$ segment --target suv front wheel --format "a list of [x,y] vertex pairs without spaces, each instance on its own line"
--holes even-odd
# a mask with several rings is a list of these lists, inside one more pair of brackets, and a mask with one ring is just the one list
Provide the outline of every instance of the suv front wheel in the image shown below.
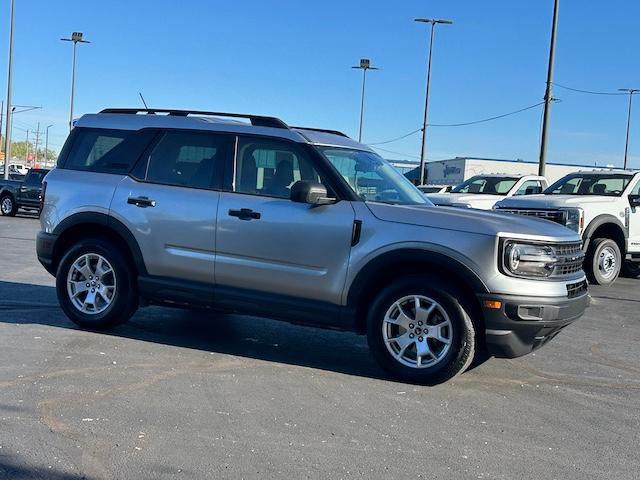
[[424,276],[411,276],[395,282],[379,293],[369,311],[367,326],[367,336],[370,349],[377,362],[386,370],[394,376],[407,381],[433,385],[447,381],[467,369],[474,357],[475,349],[475,331],[474,326],[466,310],[457,298],[457,294],[453,289],[442,285],[434,286],[434,280]]
[[137,308],[137,298],[133,274],[124,256],[118,247],[109,241],[101,239],[85,239],[73,245],[63,257],[57,270],[56,281],[57,296],[64,312],[73,322],[84,328],[95,329],[108,328],[127,321]]

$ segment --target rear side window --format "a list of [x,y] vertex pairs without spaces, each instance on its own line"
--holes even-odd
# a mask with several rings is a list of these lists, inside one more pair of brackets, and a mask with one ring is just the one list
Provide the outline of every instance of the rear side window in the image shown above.
[[149,182],[193,188],[216,188],[225,163],[228,159],[232,150],[233,136],[196,132],[168,131],[163,134],[149,156],[146,168],[145,180]]
[[92,171],[110,173],[127,173],[134,159],[122,148],[117,148],[133,132],[126,130],[116,130],[94,129],[77,128],[74,134],[74,141],[64,165],[67,169]]

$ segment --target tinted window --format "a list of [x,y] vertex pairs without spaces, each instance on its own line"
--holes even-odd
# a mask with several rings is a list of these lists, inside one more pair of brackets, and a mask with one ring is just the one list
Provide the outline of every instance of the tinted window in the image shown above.
[[628,185],[632,175],[618,174],[585,174],[577,173],[568,175],[559,180],[549,187],[545,192],[547,194],[563,194],[586,195],[620,196]]
[[498,195],[508,193],[518,181],[518,178],[506,177],[485,177],[477,176],[471,178],[458,186],[452,189],[452,193],[472,193]]
[[631,194],[636,195],[640,195],[640,181],[638,181],[635,186],[632,190]]
[[542,186],[539,180],[530,180],[529,181],[525,181],[514,195],[525,195],[541,193],[542,191]]
[[121,149],[116,148],[130,135],[131,131],[75,128],[74,140],[64,167],[70,169],[117,173],[127,173],[134,160]]
[[196,188],[211,188],[215,186],[214,180],[219,174],[229,153],[232,139],[227,136],[204,133],[175,131],[165,133],[154,148],[149,157],[146,174],[146,180],[150,182]]
[[297,181],[303,180],[323,183],[320,176],[307,156],[294,146],[285,142],[257,139],[240,139],[237,158],[235,185],[235,192],[285,198],[289,198],[291,185]]
[[32,186],[36,186],[41,184],[43,179],[47,172],[41,171],[36,172],[34,171],[30,171],[27,175],[25,179],[25,184],[28,185]]

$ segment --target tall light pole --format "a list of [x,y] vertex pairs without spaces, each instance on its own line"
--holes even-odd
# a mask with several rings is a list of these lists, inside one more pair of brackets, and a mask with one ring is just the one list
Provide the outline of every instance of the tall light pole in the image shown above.
[[377,70],[380,68],[372,67],[370,64],[370,59],[360,59],[360,66],[353,66],[352,69],[360,69],[363,71],[362,90],[361,97],[360,116],[359,129],[358,142],[362,141],[363,120],[364,110],[365,96],[366,76],[367,70]]
[[559,5],[559,0],[554,0],[554,6],[550,46],[546,87],[544,99],[543,123],[542,127],[540,151],[539,162],[539,175],[544,177],[545,171],[548,132],[548,125],[549,121],[551,104],[553,100],[552,93],[552,86],[555,58],[556,38],[558,21]]
[[632,106],[632,99],[634,94],[640,92],[640,89],[628,88],[623,89],[619,89],[619,91],[629,93],[628,113],[627,122],[626,137],[625,146],[624,161],[623,168],[626,169],[627,167],[628,151],[630,131],[631,118]]
[[45,147],[44,160],[45,168],[48,164],[48,144],[49,132],[49,128],[53,126],[54,125],[48,125],[45,130]]
[[5,124],[5,145],[4,150],[5,154],[4,165],[4,179],[8,180],[9,169],[8,167],[11,154],[11,129],[12,123],[11,119],[12,109],[11,105],[12,101],[13,52],[14,13],[14,0],[11,0],[10,13],[9,55],[8,62],[7,89]]
[[64,41],[73,42],[72,70],[71,88],[70,103],[70,108],[69,129],[72,129],[73,117],[74,104],[75,88],[75,79],[76,57],[76,48],[78,43],[90,43],[89,41],[83,40],[83,32],[73,32],[70,38],[63,38],[60,40]]
[[422,134],[422,139],[420,161],[420,184],[423,184],[425,179],[425,165],[427,148],[427,144],[426,140],[427,136],[427,126],[429,101],[430,83],[431,73],[432,55],[435,27],[436,24],[452,24],[453,22],[449,20],[420,18],[416,18],[415,22],[428,23],[432,24],[431,25],[428,59],[426,89],[424,114]]

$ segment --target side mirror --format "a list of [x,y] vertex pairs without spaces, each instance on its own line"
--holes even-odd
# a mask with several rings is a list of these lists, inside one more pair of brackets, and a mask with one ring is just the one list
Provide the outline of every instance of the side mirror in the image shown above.
[[633,195],[633,194],[628,196],[629,202],[631,207],[634,208],[640,207],[640,195]]
[[294,202],[315,205],[325,205],[335,203],[335,199],[327,197],[327,190],[325,186],[317,182],[305,181],[297,181],[292,186],[290,192],[290,200]]

